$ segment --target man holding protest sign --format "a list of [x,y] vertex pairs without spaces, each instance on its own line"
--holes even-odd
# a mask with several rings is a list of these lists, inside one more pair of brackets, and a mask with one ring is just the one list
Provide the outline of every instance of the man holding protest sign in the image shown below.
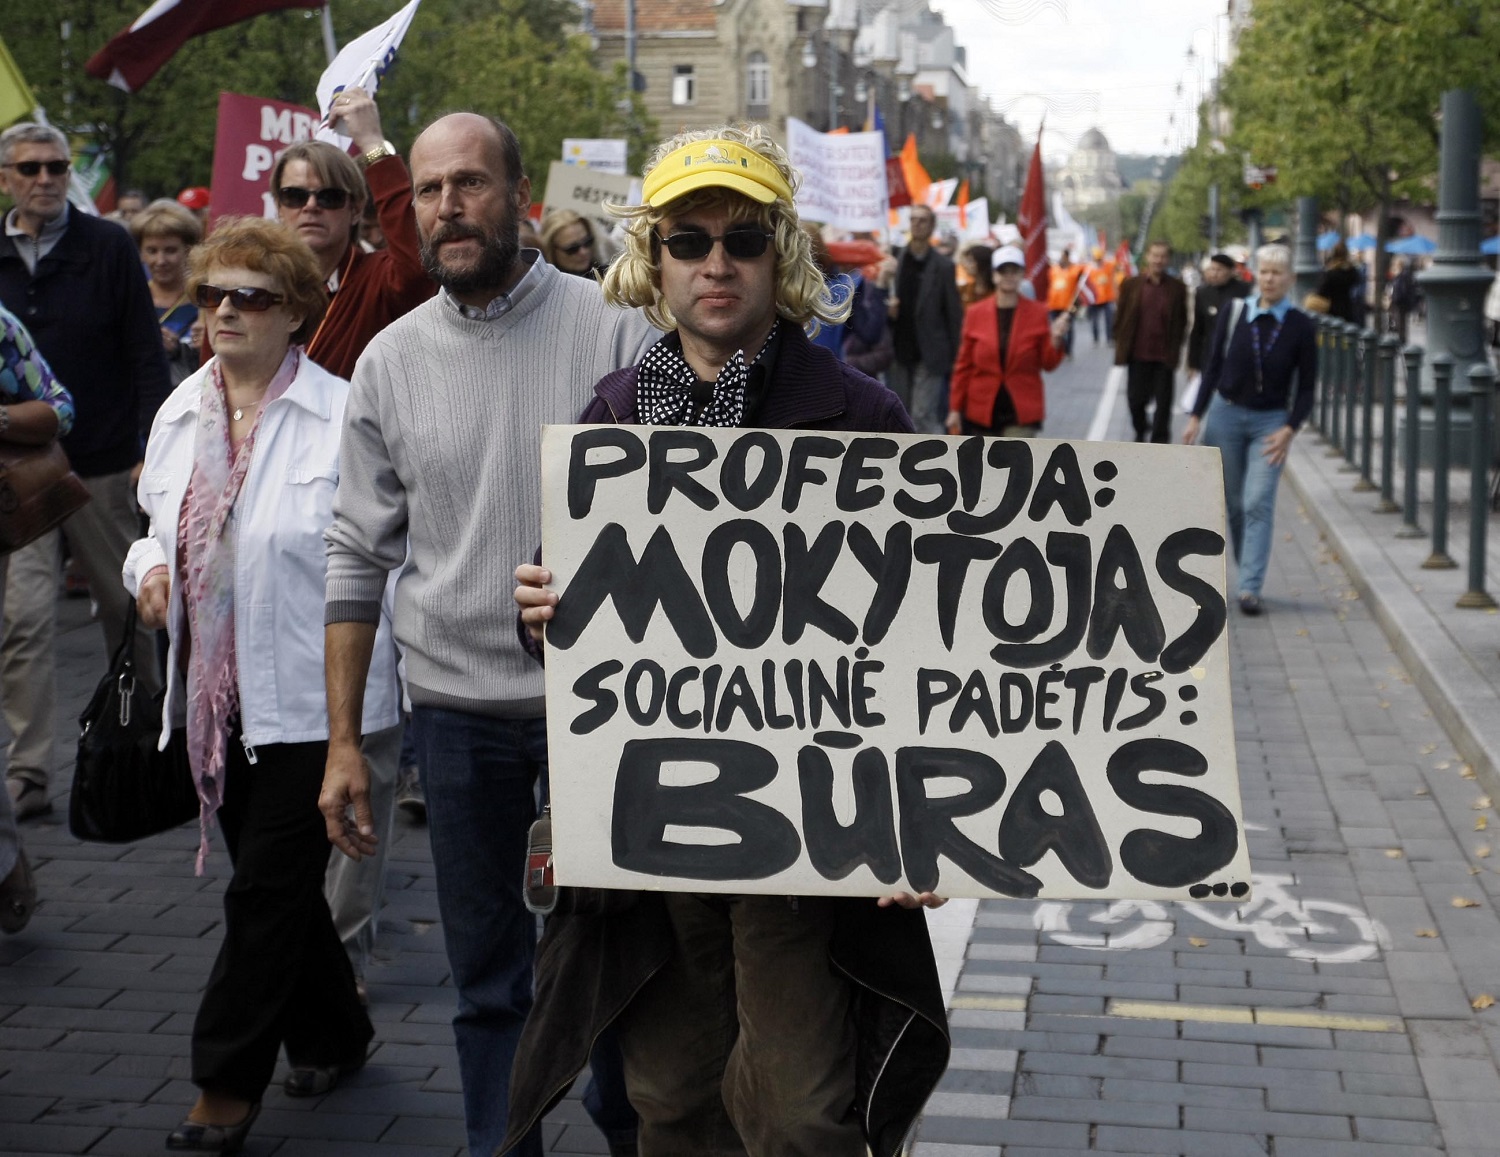
[[[537,1002],[526,1028],[511,1085],[511,1145],[551,1107],[585,1063],[592,1040],[610,1024],[618,1028],[631,1100],[641,1116],[640,1151],[651,1155],[790,1154],[887,1157],[897,1151],[948,1060],[946,1020],[921,907],[941,904],[932,893],[890,895],[880,900],[784,895],[703,894],[684,892],[615,893],[624,910],[607,915],[553,915],[539,954]],[[911,420],[895,395],[808,341],[805,325],[843,323],[850,306],[833,301],[813,261],[793,205],[796,179],[781,148],[759,126],[683,133],[660,146],[646,172],[642,205],[627,209],[626,248],[606,277],[605,294],[617,304],[644,307],[647,317],[671,331],[635,366],[604,377],[581,421],[588,423],[910,433]],[[536,642],[559,604],[544,567],[524,564],[516,570],[521,618]]]
[[[567,276],[518,246],[518,223],[532,199],[514,132],[488,117],[459,112],[426,128],[412,148],[413,191],[423,264],[443,290],[371,340],[354,374],[340,456],[341,473],[329,541],[325,662],[331,736],[321,804],[332,843],[355,858],[373,854],[379,843],[369,804],[369,774],[359,749],[360,703],[388,573],[400,569],[395,592],[395,631],[405,650],[416,748],[427,796],[428,821],[445,941],[460,1006],[454,1020],[470,1152],[491,1155],[506,1132],[506,1100],[515,1050],[530,1003],[535,924],[520,895],[527,834],[547,757],[542,675],[516,640],[507,577],[493,561],[531,554],[536,546],[540,500],[537,434],[542,424],[573,419],[601,375],[637,360],[655,336],[639,312],[609,309],[594,281]],[[541,1154],[540,1136],[533,1130],[523,1144],[527,1154]],[[633,1142],[633,1119],[621,1139]]]

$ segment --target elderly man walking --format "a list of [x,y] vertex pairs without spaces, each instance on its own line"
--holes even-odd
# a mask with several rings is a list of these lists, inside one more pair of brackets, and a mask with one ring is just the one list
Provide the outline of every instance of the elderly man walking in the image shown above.
[[[943,902],[930,894],[867,899],[651,892],[613,915],[552,916],[544,939],[536,1000],[512,1086],[512,1142],[559,1098],[583,1065],[589,1042],[612,1025],[618,1032],[631,1101],[640,1115],[640,1152],[664,1157],[893,1157],[947,1063],[946,1019],[921,906]],[[645,172],[643,205],[627,210],[627,245],[605,279],[605,296],[673,327],[636,365],[601,379],[582,422],[910,433],[911,421],[895,395],[809,341],[804,326],[842,323],[850,305],[833,301],[815,265],[794,208],[795,176],[782,149],[757,126],[686,132],[660,145]],[[535,642],[558,603],[543,567],[523,563],[515,596]]]
[[[0,187],[14,202],[0,235],[0,302],[26,324],[40,352],[75,399],[76,422],[61,442],[92,500],[64,524],[72,555],[90,584],[108,652],[121,644],[129,602],[118,575],[138,529],[133,480],[156,411],[171,389],[156,313],[136,246],[122,227],[71,208],[66,199],[71,163],[67,138],[50,126],[23,122],[0,133]],[[0,657],[4,712],[13,736],[6,775],[18,820],[51,811],[47,778],[56,764],[55,608],[60,567],[58,533],[50,533],[10,556]],[[150,691],[160,685],[152,633],[138,627],[136,638],[137,675]]]
[[[540,536],[539,427],[576,419],[599,376],[638,359],[655,335],[639,311],[610,308],[596,282],[564,274],[518,246],[518,223],[532,199],[517,140],[507,126],[474,113],[446,115],[425,130],[410,150],[415,206],[424,264],[442,291],[376,335],[355,370],[340,455],[341,472],[329,542],[325,651],[331,737],[321,806],[334,844],[357,857],[377,846],[368,803],[368,773],[359,751],[360,702],[388,572],[401,568],[395,592],[395,633],[405,652],[417,754],[427,796],[429,831],[446,945],[459,1000],[454,1022],[471,1153],[489,1157],[507,1130],[506,1096],[515,1050],[531,1000],[535,923],[521,896],[527,836],[547,758],[542,674],[517,641],[506,560],[531,555]],[[623,1126],[601,1121],[612,1144],[634,1146],[634,1115]],[[530,1135],[525,1151],[540,1154],[540,1138]]]

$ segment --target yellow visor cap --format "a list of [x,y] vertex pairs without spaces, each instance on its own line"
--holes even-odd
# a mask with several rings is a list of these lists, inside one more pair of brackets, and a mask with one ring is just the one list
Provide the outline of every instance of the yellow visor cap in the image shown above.
[[709,139],[690,143],[668,153],[643,180],[643,196],[646,203],[657,209],[699,189],[718,187],[730,189],[762,204],[769,204],[779,197],[790,203],[793,198],[791,187],[776,167],[755,151],[724,139]]

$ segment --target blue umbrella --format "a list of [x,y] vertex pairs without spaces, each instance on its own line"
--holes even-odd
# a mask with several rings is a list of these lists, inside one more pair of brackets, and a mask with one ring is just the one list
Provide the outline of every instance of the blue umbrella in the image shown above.
[[1486,239],[1480,243],[1480,253],[1487,255],[1500,255],[1500,234]]
[[1427,255],[1435,252],[1437,248],[1436,243],[1419,235],[1413,235],[1387,243],[1386,249],[1388,253],[1404,255]]
[[1363,233],[1349,239],[1348,244],[1348,248],[1353,251],[1359,251],[1373,249],[1376,245],[1376,238],[1367,233]]
[[1328,231],[1318,236],[1316,240],[1316,247],[1319,252],[1324,252],[1329,250],[1341,240],[1340,234],[1335,231]]

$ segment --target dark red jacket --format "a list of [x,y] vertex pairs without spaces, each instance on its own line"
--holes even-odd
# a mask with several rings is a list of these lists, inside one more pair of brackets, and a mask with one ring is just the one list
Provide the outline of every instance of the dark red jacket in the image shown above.
[[1011,396],[1018,425],[1040,425],[1046,413],[1042,372],[1057,368],[1065,354],[1052,342],[1048,310],[1040,303],[1019,297],[1009,339],[1005,367],[1000,366],[997,308],[993,297],[987,297],[971,305],[965,312],[958,353],[950,383],[950,410],[960,413],[979,426],[989,427],[1000,388],[1003,384]]
[[329,372],[346,379],[351,378],[356,361],[375,334],[432,296],[437,289],[422,267],[415,219],[410,175],[401,158],[385,157],[370,165],[365,174],[387,247],[369,254],[355,244],[325,318],[307,351],[310,358]]

